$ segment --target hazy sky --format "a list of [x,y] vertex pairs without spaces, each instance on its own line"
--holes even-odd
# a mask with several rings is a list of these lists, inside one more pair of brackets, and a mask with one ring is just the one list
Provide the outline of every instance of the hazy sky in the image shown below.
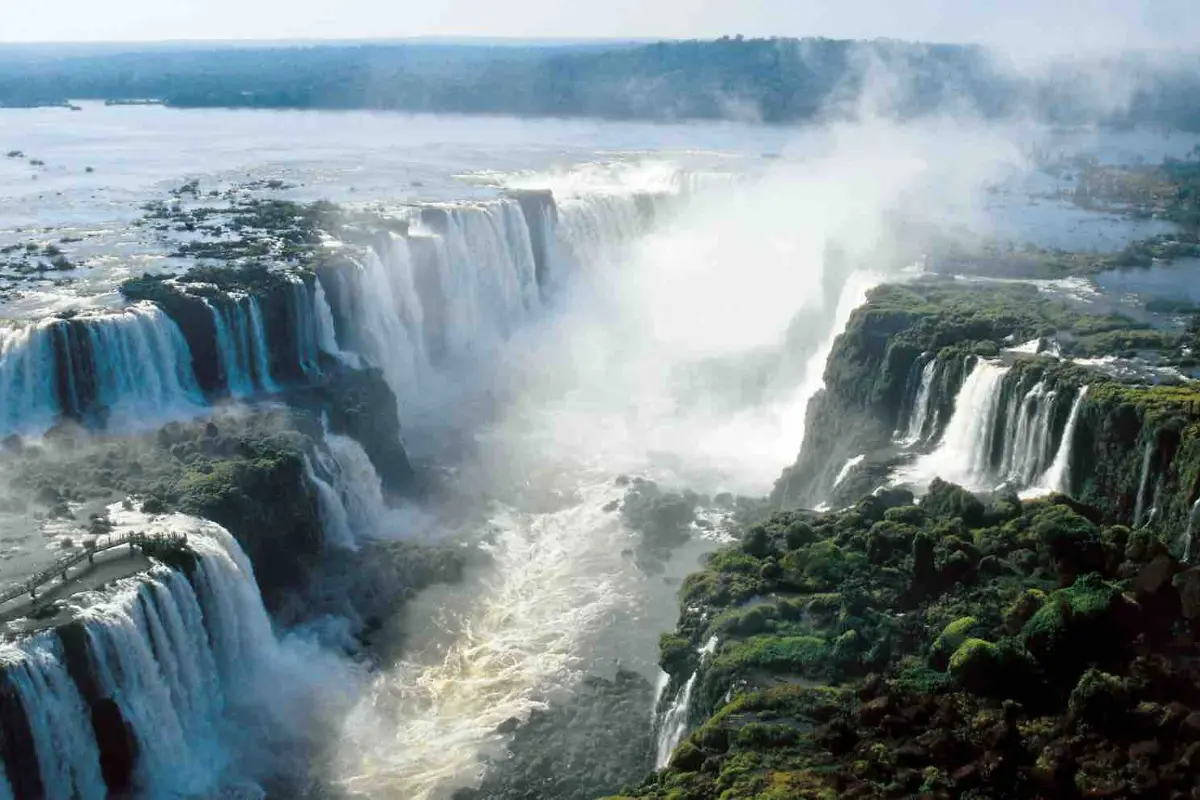
[[1196,47],[1200,40],[1200,0],[40,0],[0,0],[0,41],[86,41],[202,39],[384,38],[426,36],[551,37],[565,38],[650,37],[714,37],[724,34],[850,37],[863,38],[887,37],[942,41],[979,41],[1024,49],[1063,51],[1129,46]]

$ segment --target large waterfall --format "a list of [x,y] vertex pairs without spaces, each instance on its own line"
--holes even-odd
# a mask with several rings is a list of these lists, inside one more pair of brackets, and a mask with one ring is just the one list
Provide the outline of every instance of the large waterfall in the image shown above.
[[257,297],[243,295],[231,295],[227,302],[213,302],[205,300],[211,312],[216,333],[216,342],[227,390],[233,397],[247,397],[262,391],[273,391],[278,389],[270,370],[270,353]]
[[63,417],[82,421],[105,420],[114,424],[144,424],[147,419],[160,420],[192,412],[204,402],[192,368],[191,354],[178,327],[164,312],[150,304],[136,304],[122,311],[23,324],[0,329],[0,434],[40,434]]
[[[1069,486],[1069,460],[1075,430],[1087,386],[1069,395],[1044,379],[1028,379],[1007,366],[978,358],[955,398],[954,410],[938,448],[916,460],[911,466],[898,470],[899,479],[926,482],[937,476],[976,490],[990,490],[1006,485],[1028,494],[1052,491],[1066,491]],[[1064,421],[1065,397],[1072,397],[1072,405]]]
[[419,399],[432,374],[464,361],[483,359],[536,315],[549,291],[578,269],[610,257],[647,229],[661,207],[666,208],[672,194],[628,194],[571,197],[557,203],[548,192],[524,192],[512,197],[470,204],[424,206],[411,210],[407,234],[386,231],[373,236],[367,246],[342,243],[336,248],[337,263],[321,270],[315,299],[323,349],[347,351],[380,368],[403,409]]
[[196,408],[204,402],[197,385],[187,344],[177,326],[158,308],[144,303],[127,308],[123,313],[93,318],[87,326],[93,352],[97,402],[119,416],[134,420],[150,417],[161,418]]
[[[28,728],[36,760],[37,778],[28,775],[29,763],[6,764],[10,781],[20,777],[17,796],[101,800],[127,780],[141,797],[212,795],[231,782],[246,780],[244,748],[259,757],[297,734],[279,727],[304,683],[294,681],[310,651],[295,642],[277,639],[261,600],[250,564],[233,537],[216,525],[184,516],[150,517],[113,508],[118,527],[185,532],[197,563],[189,573],[162,565],[121,580],[102,593],[88,593],[72,599],[77,623],[9,645],[1,652],[3,679],[21,700],[23,714],[6,717],[9,727]],[[311,661],[314,709],[322,705],[315,688],[328,655]],[[121,757],[132,761],[132,774],[122,775]],[[97,741],[102,718],[116,722],[104,727],[103,739]],[[11,744],[3,746],[6,759],[13,757]],[[121,742],[123,726],[130,741]]]
[[[270,335],[286,335],[297,375],[316,374],[322,350],[355,366],[364,361],[380,368],[403,409],[418,397],[429,374],[465,359],[479,360],[532,319],[552,286],[579,268],[615,255],[621,247],[647,230],[679,193],[658,190],[572,195],[558,204],[549,191],[527,191],[484,202],[409,207],[405,233],[397,233],[381,220],[377,230],[336,247],[335,258],[312,283],[286,271],[286,330],[281,332],[277,318]],[[188,343],[175,321],[151,302],[142,302],[118,311],[0,327],[0,434],[40,435],[64,417],[101,425],[160,421],[194,413],[204,402]],[[286,373],[275,374],[285,343],[269,341],[263,298],[236,291],[217,293],[210,288],[192,299],[205,305],[211,320],[211,346],[217,357],[213,377],[204,383],[204,391],[244,399],[277,392]]]

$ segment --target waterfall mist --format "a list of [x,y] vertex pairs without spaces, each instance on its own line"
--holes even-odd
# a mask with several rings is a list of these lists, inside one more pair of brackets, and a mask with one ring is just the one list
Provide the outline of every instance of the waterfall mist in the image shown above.
[[[657,633],[675,623],[675,584],[716,541],[693,525],[691,543],[648,571],[633,557],[642,539],[616,511],[626,491],[616,478],[628,474],[653,479],[665,487],[763,495],[800,447],[807,401],[821,386],[826,357],[838,333],[872,284],[909,266],[920,251],[914,220],[949,213],[971,216],[983,186],[1020,160],[1013,144],[992,130],[943,122],[910,126],[871,122],[811,131],[780,157],[734,179],[681,179],[678,171],[655,161],[518,177],[516,189],[554,191],[557,219],[547,267],[554,290],[527,319],[463,370],[442,369],[404,407],[410,451],[422,463],[447,465],[448,501],[427,536],[474,544],[488,559],[468,570],[462,586],[424,590],[384,627],[380,647],[386,666],[347,720],[332,767],[337,785],[356,797],[440,798],[477,783],[521,720],[571,701],[571,691],[585,675],[612,676],[618,667],[642,674],[647,697],[657,676]],[[584,746],[593,729],[578,723],[546,747]],[[635,721],[652,762],[655,748],[642,708]],[[431,235],[457,236],[449,219],[432,217]],[[519,280],[500,294],[518,309]],[[591,724],[620,726],[611,716]]]

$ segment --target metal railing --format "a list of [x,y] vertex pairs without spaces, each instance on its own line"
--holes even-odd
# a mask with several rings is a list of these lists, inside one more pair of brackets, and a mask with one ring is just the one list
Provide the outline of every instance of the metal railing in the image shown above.
[[170,548],[183,548],[187,542],[187,533],[152,533],[131,532],[122,534],[113,534],[86,541],[83,549],[58,559],[53,565],[34,574],[22,582],[0,592],[0,606],[26,594],[36,600],[38,588],[60,577],[65,583],[68,578],[67,572],[70,568],[86,561],[92,563],[96,554],[126,545],[133,549],[139,547],[143,549],[163,547]]

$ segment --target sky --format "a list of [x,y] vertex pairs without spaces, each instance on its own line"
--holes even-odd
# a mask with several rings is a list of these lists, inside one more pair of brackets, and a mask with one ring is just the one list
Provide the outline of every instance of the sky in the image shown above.
[[1131,48],[1193,49],[1200,45],[1200,0],[41,0],[0,0],[0,42],[72,42],[259,39],[365,39],[424,37],[599,38],[709,38],[727,34],[754,36],[825,36],[835,38],[891,38],[948,42],[979,42],[1017,50],[1071,52]]

